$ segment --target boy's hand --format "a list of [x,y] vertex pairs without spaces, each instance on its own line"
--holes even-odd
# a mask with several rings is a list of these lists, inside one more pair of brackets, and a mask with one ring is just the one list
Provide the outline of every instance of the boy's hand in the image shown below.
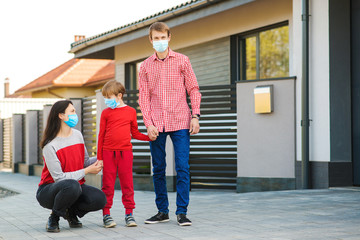
[[150,136],[149,134],[148,138],[149,137],[151,141],[153,141],[157,139],[157,137],[155,136]]

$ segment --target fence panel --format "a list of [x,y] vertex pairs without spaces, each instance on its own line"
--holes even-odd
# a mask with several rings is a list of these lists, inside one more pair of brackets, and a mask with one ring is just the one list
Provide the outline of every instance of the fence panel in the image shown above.
[[237,163],[237,125],[236,102],[236,85],[220,85],[216,86],[203,86],[199,88],[202,95],[200,129],[200,133],[192,136],[190,140],[190,163],[191,189],[199,188],[214,189],[236,189]]
[[[151,170],[150,169],[150,161],[151,157],[149,143],[145,141],[140,141],[132,138],[131,142],[133,146],[133,153],[134,157],[133,164],[133,172],[137,174],[150,174]],[[143,133],[143,134],[147,134],[147,130],[143,121],[141,112],[140,108],[138,104],[138,90],[128,90],[124,96],[124,103],[136,109],[137,114],[138,126],[139,131]]]
[[3,149],[3,154],[4,160],[3,164],[4,168],[12,168],[12,118],[8,118],[4,119],[4,133],[3,140],[4,138]]
[[38,164],[43,164],[43,160],[42,149],[40,146],[41,140],[42,140],[43,130],[43,126],[44,122],[43,117],[43,110],[39,110],[38,113],[38,144]]
[[92,97],[87,97],[82,99],[82,104],[83,108],[82,113],[82,129],[85,143],[88,153],[90,157],[95,156],[97,151],[96,140],[97,139],[96,132],[96,96],[90,96]]

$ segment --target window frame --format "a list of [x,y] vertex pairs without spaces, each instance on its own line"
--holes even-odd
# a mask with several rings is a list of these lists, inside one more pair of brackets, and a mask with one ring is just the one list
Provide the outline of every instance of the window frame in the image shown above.
[[[137,69],[137,64],[142,62],[147,59],[145,58],[126,63],[125,64],[125,89],[128,90],[138,90],[137,85],[138,78]],[[135,82],[131,82],[131,75],[134,75],[136,80]]]
[[[287,20],[285,21],[255,29],[241,33],[230,36],[230,52],[231,64],[230,68],[231,72],[231,83],[234,83],[238,81],[255,80],[260,80],[260,57],[259,59],[260,53],[260,40],[259,42],[260,33],[269,30],[286,26],[289,26],[289,21]],[[256,79],[246,79],[246,50],[245,43],[246,39],[255,36],[256,38]]]

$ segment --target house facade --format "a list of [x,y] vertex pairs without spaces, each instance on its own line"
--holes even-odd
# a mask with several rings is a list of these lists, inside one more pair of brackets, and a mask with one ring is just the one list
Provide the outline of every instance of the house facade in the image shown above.
[[[137,73],[141,62],[154,52],[148,38],[148,28],[153,22],[160,21],[166,22],[171,29],[171,37],[170,48],[189,56],[200,86],[237,84],[237,188],[239,192],[248,191],[294,189],[303,187],[304,170],[303,159],[302,115],[303,99],[303,67],[306,62],[303,58],[303,22],[306,17],[302,13],[304,0],[193,0],[140,20],[95,36],[83,39],[72,44],[70,52],[74,53],[76,58],[110,59],[115,61],[115,79],[125,84],[127,89],[137,89]],[[357,44],[360,40],[360,4],[354,0],[309,0],[309,98],[309,157],[308,176],[311,188],[360,185],[360,150],[356,147],[360,142],[360,110],[357,106],[360,101],[360,71],[358,67],[360,59],[360,50]],[[261,92],[260,87],[272,88],[273,110],[266,114],[256,113],[254,109],[256,94]]]

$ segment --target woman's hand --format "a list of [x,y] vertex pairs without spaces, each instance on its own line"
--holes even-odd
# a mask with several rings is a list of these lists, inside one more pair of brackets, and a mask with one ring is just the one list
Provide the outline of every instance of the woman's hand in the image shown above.
[[102,161],[98,161],[98,159],[96,162],[89,166],[84,169],[85,173],[85,175],[89,173],[96,174],[100,172],[102,170],[103,166]]
[[103,166],[103,160],[97,160],[95,163],[101,166],[102,168]]

